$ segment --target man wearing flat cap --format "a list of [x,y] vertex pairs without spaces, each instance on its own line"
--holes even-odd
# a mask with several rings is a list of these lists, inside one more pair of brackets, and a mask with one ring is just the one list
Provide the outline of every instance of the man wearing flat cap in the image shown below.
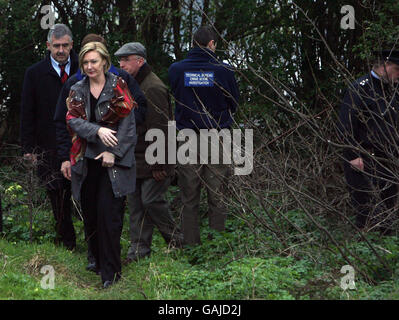
[[350,192],[352,205],[356,213],[356,226],[365,231],[379,231],[383,234],[389,234],[393,232],[392,224],[396,218],[398,173],[399,145],[399,106],[397,86],[399,75],[399,51],[384,50],[375,53],[376,59],[370,72],[349,85],[341,105],[338,125],[341,141],[344,147],[343,155],[345,176]]
[[[174,171],[173,165],[161,164],[148,164],[145,159],[145,151],[149,144],[145,139],[146,132],[151,129],[159,129],[163,131],[168,142],[168,121],[172,119],[172,113],[170,99],[167,87],[157,76],[146,61],[147,56],[145,47],[140,42],[129,42],[114,53],[119,58],[120,68],[126,71],[136,79],[147,100],[147,112],[144,124],[137,125],[137,133],[138,139],[135,151],[137,171],[136,191],[128,197],[130,216],[130,230],[131,244],[126,262],[131,262],[150,255],[153,230],[155,225],[167,243],[172,246],[178,247],[182,246],[182,236],[169,211],[169,205],[165,198],[165,194],[170,184]],[[167,147],[164,152],[167,153]]]

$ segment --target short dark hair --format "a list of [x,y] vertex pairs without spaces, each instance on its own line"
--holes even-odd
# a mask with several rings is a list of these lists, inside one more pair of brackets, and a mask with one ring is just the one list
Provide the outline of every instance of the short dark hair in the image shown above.
[[219,37],[213,28],[209,26],[202,26],[194,33],[193,38],[193,46],[196,47],[206,47],[211,40],[214,40],[216,43]]
[[92,33],[88,34],[83,38],[81,44],[82,49],[87,43],[92,42],[99,42],[105,45],[106,47],[106,40],[100,35]]

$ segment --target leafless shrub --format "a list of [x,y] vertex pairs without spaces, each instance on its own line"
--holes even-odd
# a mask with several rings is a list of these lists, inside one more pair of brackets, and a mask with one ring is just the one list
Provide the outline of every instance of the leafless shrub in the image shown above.
[[[45,183],[38,178],[36,170],[37,166],[40,164],[40,160],[34,164],[20,156],[20,147],[15,145],[2,145],[1,150],[0,165],[0,174],[1,178],[0,191],[3,195],[2,198],[10,204],[6,209],[11,217],[14,211],[17,206],[21,206],[26,209],[26,211],[29,217],[29,237],[31,244],[33,240],[33,230],[34,220],[37,214],[45,209],[48,205],[47,198],[43,196],[43,190]],[[5,185],[9,185],[7,189]]]
[[[246,67],[235,71],[243,85],[262,97],[266,103],[274,102],[275,113],[270,112],[256,119],[240,113],[243,121],[234,125],[238,128],[252,129],[254,133],[254,169],[250,175],[232,176],[228,184],[228,193],[223,197],[235,215],[244,220],[255,230],[263,229],[265,233],[273,235],[273,239],[279,244],[279,253],[296,257],[310,256],[317,263],[319,258],[311,248],[317,248],[338,254],[343,261],[352,266],[367,280],[375,282],[373,275],[368,272],[369,260],[347,244],[361,240],[370,251],[381,268],[392,274],[392,270],[386,259],[386,253],[371,242],[364,231],[357,228],[353,220],[356,209],[352,207],[343,173],[342,149],[348,147],[337,132],[337,106],[342,98],[341,93],[337,91],[335,99],[328,98],[323,94],[322,89],[318,88],[318,103],[325,106],[323,110],[315,112],[310,105],[300,100],[288,86],[272,75],[260,62],[257,66],[255,58],[247,64],[232,60],[233,65]],[[391,159],[375,159],[391,173],[390,183],[398,185],[398,144],[379,141]],[[336,72],[348,87],[355,80],[353,75],[341,64],[337,58],[333,57]],[[360,145],[355,145],[351,148],[360,152],[369,152]],[[382,218],[382,223],[392,223],[392,218],[387,215]],[[389,141],[396,142],[399,135],[396,127],[394,137],[389,137]],[[322,35],[318,35],[332,56],[333,54]],[[277,248],[270,244],[269,240],[264,240],[263,246]],[[234,50],[232,56],[237,57],[246,56]],[[266,87],[272,95],[266,93],[260,89]],[[276,119],[280,112],[285,120]],[[375,194],[377,199],[380,190],[376,190]],[[248,74],[255,80],[249,80]],[[392,101],[386,100],[388,104]]]

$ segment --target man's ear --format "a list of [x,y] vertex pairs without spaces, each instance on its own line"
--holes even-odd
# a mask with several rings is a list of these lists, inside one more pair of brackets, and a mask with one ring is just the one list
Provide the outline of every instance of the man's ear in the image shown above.
[[214,52],[216,48],[216,42],[214,40],[210,40],[207,45],[207,48]]
[[50,42],[46,41],[47,48],[49,51],[51,46]]

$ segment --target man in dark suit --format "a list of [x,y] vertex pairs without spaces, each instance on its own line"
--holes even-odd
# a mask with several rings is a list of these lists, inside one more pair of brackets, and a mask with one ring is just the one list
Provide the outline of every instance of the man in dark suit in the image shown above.
[[64,82],[68,79],[69,75],[74,74],[78,68],[78,58],[72,49],[73,45],[72,33],[65,24],[57,24],[48,32],[47,45],[48,51],[45,58],[27,69],[25,73],[21,102],[20,137],[24,158],[37,166],[38,176],[46,187],[47,194],[51,202],[52,210],[56,221],[57,243],[62,242],[70,251],[76,247],[76,238],[71,216],[71,195],[70,182],[63,177],[59,169],[61,164],[57,158],[55,126],[53,120],[58,97]]

